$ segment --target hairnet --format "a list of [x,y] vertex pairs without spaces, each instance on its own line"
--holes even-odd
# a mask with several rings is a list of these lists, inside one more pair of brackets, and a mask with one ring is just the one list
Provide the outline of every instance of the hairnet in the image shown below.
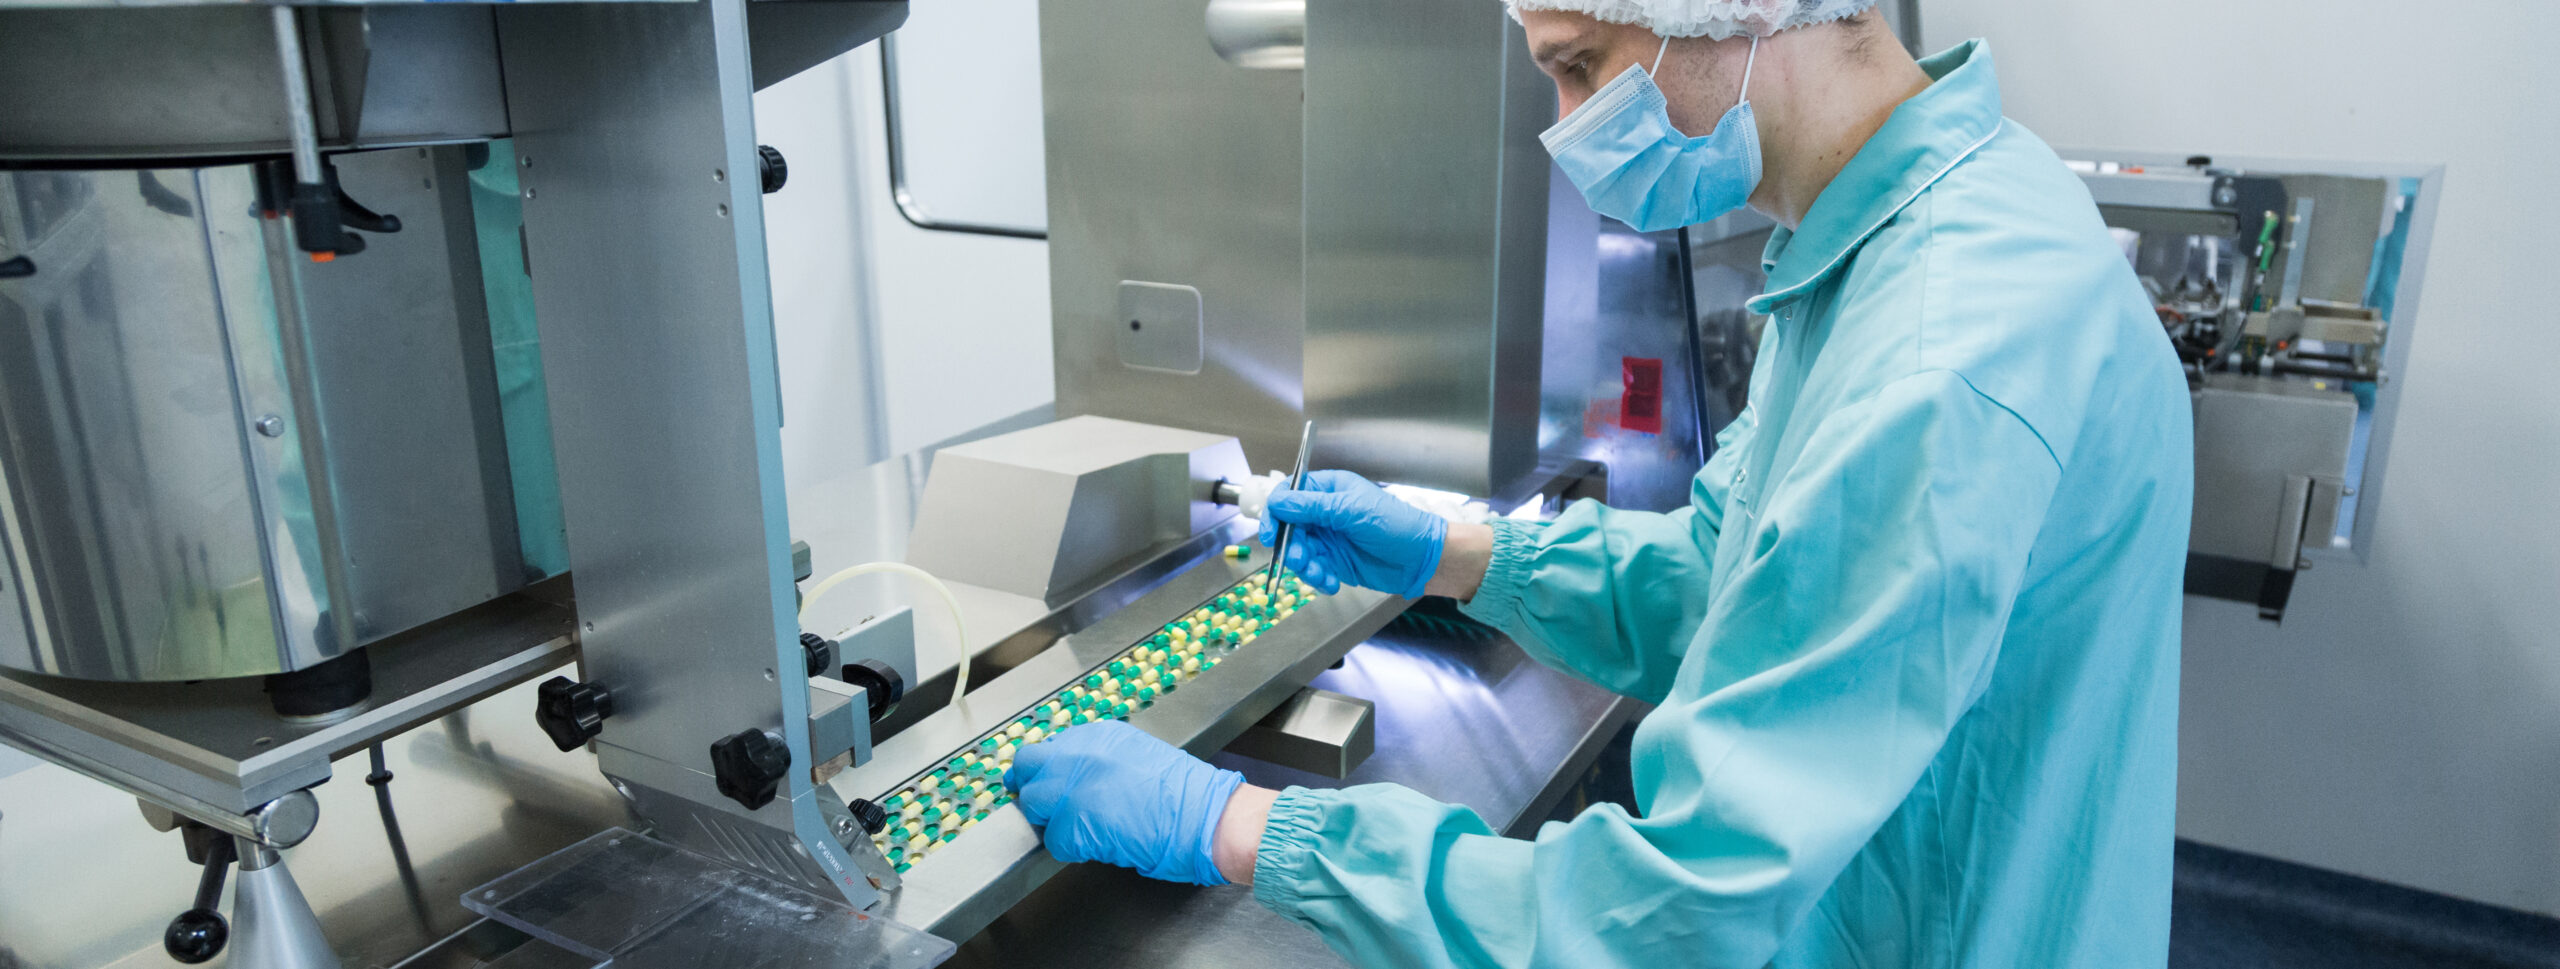
[[1642,26],[1665,38],[1705,36],[1720,40],[1743,35],[1766,36],[1786,29],[1840,20],[1863,12],[1875,5],[1875,0],[1506,0],[1515,20],[1521,11],[1552,10],[1585,13],[1601,21]]

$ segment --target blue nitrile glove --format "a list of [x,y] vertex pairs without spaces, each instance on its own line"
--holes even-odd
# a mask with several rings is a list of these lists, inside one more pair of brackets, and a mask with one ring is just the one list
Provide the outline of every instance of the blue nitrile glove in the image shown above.
[[1020,749],[1003,779],[1031,824],[1043,828],[1043,843],[1053,855],[1065,862],[1096,861],[1132,868],[1151,878],[1205,885],[1227,885],[1213,860],[1214,833],[1229,799],[1243,782],[1242,774],[1214,767],[1124,722],[1108,720],[1072,727],[1045,741]]
[[1294,527],[1285,565],[1322,592],[1332,593],[1345,583],[1413,598],[1421,597],[1440,560],[1447,529],[1446,521],[1392,496],[1372,482],[1346,471],[1320,471],[1307,474],[1303,489],[1275,491],[1269,496],[1260,539],[1267,547],[1275,543],[1277,522],[1286,520]]

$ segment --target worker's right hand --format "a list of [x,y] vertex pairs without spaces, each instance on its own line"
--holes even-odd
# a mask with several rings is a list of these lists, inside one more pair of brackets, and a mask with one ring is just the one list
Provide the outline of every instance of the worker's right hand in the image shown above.
[[1309,473],[1301,489],[1276,491],[1269,497],[1260,539],[1267,546],[1274,543],[1278,521],[1293,525],[1285,566],[1320,590],[1330,594],[1346,583],[1412,598],[1421,596],[1438,567],[1447,531],[1446,521],[1392,496],[1372,482],[1346,471],[1321,471]]

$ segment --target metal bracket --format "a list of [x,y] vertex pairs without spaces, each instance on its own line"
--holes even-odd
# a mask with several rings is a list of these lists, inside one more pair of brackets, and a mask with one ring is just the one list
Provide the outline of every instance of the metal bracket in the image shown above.
[[1232,753],[1341,780],[1366,761],[1375,749],[1374,702],[1312,687],[1299,690],[1268,715],[1250,727],[1226,748]]

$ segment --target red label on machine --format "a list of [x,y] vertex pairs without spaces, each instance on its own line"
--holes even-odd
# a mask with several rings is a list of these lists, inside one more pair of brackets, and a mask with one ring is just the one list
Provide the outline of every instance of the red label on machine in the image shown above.
[[1624,357],[1622,361],[1623,389],[1620,410],[1620,425],[1630,431],[1658,434],[1662,432],[1662,361],[1657,358]]

